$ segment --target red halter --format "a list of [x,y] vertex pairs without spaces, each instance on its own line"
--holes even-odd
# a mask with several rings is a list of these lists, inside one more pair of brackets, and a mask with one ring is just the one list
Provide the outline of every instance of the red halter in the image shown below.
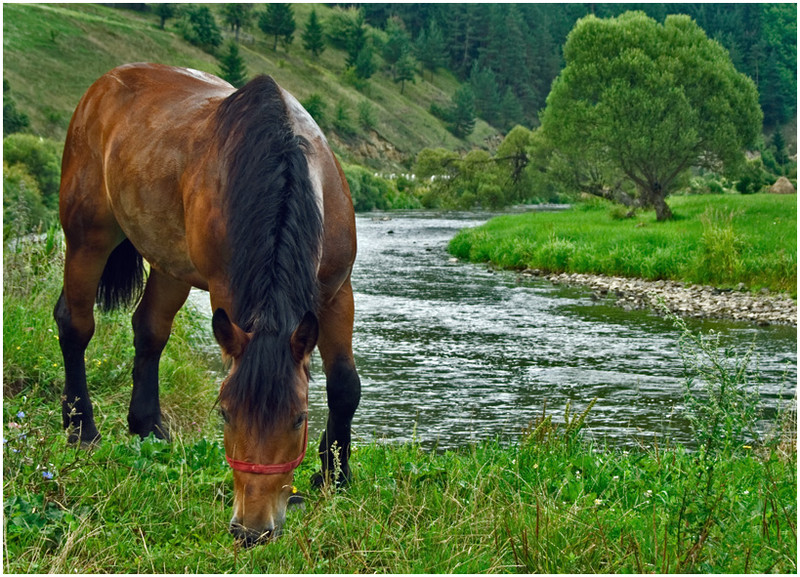
[[231,459],[226,453],[226,460],[233,469],[244,472],[258,474],[277,474],[290,472],[297,468],[304,458],[307,446],[308,420],[306,420],[301,454],[294,461],[283,463],[266,465],[256,464]]

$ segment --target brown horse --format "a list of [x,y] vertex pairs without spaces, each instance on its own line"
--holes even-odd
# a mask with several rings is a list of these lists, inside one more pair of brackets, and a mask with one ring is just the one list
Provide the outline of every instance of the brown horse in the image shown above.
[[[210,292],[213,332],[232,368],[219,391],[226,454],[234,470],[234,512],[230,530],[248,545],[279,536],[295,469],[306,451],[309,356],[318,345],[326,375],[329,416],[319,449],[322,466],[313,483],[349,481],[350,424],[360,398],[360,381],[354,366],[351,341],[354,311],[350,275],[356,252],[355,220],[347,182],[319,127],[296,100],[267,76],[259,76],[239,90],[207,73],[153,64],[132,64],[113,69],[92,85],[78,104],[69,128],[64,151],[60,195],[60,217],[66,240],[64,287],[55,309],[66,373],[62,411],[69,442],[90,445],[99,441],[86,381],[84,353],[94,331],[93,304],[105,309],[140,300],[133,316],[135,354],[128,422],[131,433],[168,437],[159,406],[158,364],[175,316],[193,286]],[[150,266],[144,291],[144,258]]]

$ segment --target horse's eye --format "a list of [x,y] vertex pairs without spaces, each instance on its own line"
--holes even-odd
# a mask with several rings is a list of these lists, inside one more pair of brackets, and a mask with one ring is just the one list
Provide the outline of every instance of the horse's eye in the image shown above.
[[224,409],[220,408],[219,411],[220,415],[224,421],[225,423],[229,423],[229,417],[227,413]]
[[306,421],[307,417],[307,413],[302,413],[296,417],[293,426],[294,429],[298,429],[302,427]]

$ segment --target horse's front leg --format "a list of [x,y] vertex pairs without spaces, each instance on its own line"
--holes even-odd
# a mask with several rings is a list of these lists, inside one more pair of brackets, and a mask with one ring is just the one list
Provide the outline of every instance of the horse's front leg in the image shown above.
[[318,345],[326,375],[327,401],[329,410],[326,428],[320,443],[319,452],[323,470],[312,479],[312,483],[317,486],[332,480],[338,485],[346,484],[350,479],[349,461],[351,438],[351,423],[360,400],[361,392],[360,379],[355,368],[352,349],[352,340],[354,313],[352,288],[348,279],[332,300],[324,304],[320,312],[320,333]]
[[128,421],[130,432],[145,437],[152,433],[159,438],[168,439],[168,432],[162,421],[159,397],[159,380],[158,373],[161,354],[169,338],[174,318],[188,296],[191,286],[152,269],[148,279],[143,297],[133,316],[134,341],[135,351],[133,374],[133,391],[129,408]]

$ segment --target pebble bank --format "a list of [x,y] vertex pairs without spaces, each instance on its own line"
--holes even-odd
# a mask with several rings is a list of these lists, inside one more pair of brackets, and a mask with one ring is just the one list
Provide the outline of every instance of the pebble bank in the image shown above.
[[742,284],[736,289],[720,289],[709,286],[692,285],[674,281],[661,280],[657,281],[576,273],[551,274],[534,269],[525,269],[520,275],[541,277],[557,284],[584,286],[592,289],[597,298],[615,298],[618,305],[628,309],[647,308],[662,311],[665,305],[670,312],[682,317],[694,317],[728,319],[751,322],[761,325],[780,324],[797,326],[797,302],[786,294],[773,294],[764,289],[759,293],[748,292]]

